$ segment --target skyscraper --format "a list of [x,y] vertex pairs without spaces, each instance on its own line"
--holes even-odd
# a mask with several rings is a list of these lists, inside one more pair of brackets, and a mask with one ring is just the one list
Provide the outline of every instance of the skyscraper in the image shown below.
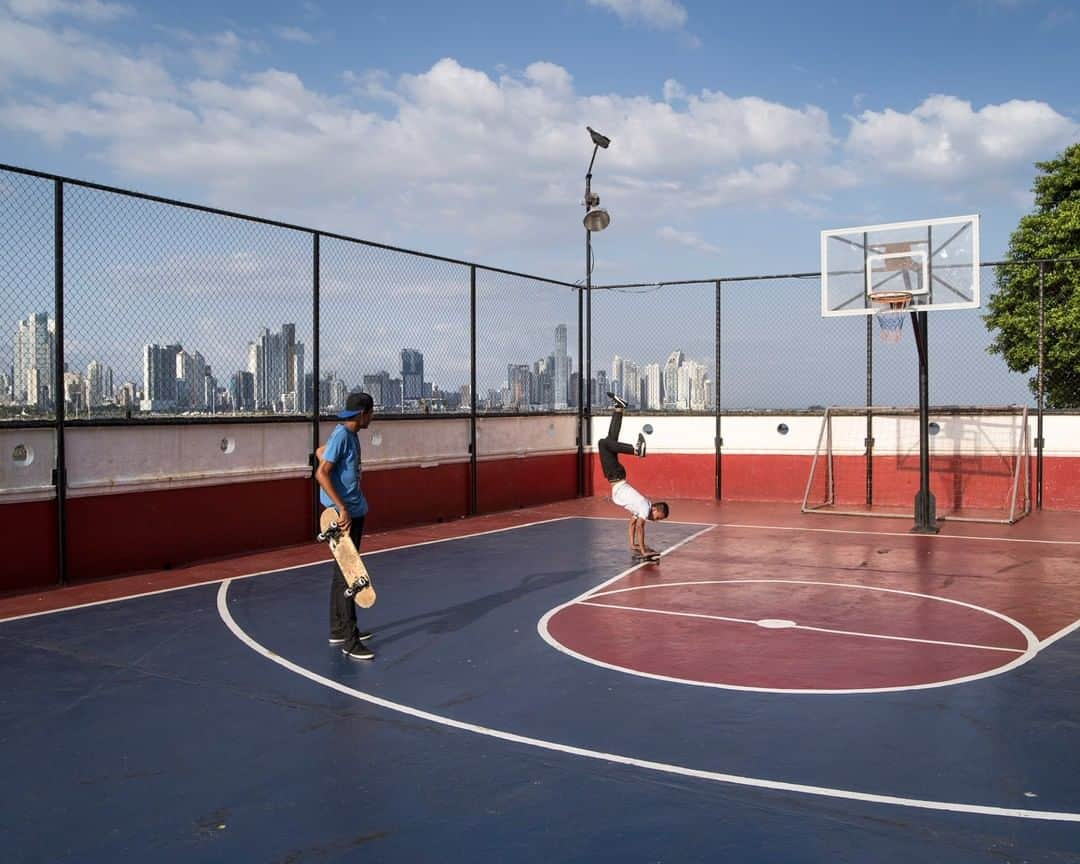
[[424,397],[424,360],[423,355],[419,350],[405,348],[401,350],[402,377],[403,397],[404,402],[420,400]]
[[643,406],[650,410],[662,410],[664,399],[662,385],[662,376],[660,364],[652,363],[645,366],[643,370],[643,388],[644,393]]
[[567,389],[569,381],[569,373],[567,361],[567,327],[563,324],[558,324],[555,329],[555,338],[554,401],[554,409],[559,410],[568,408],[568,398]]
[[52,404],[56,395],[54,383],[55,351],[55,322],[44,313],[31,314],[18,322],[14,342],[14,363],[13,383],[14,401],[36,406],[46,407]]
[[86,400],[89,408],[93,409],[102,405],[105,401],[104,382],[104,367],[96,360],[88,363],[86,374]]
[[679,367],[684,363],[684,356],[681,349],[677,349],[669,355],[665,364],[663,375],[663,386],[664,390],[663,403],[663,408],[677,408],[682,397],[679,387]]
[[623,360],[619,355],[615,355],[612,362],[609,388],[615,395],[620,397],[624,395],[623,386],[624,371],[623,370]]
[[177,403],[177,357],[183,349],[179,344],[162,346],[156,344],[144,345],[143,370],[143,396],[140,408],[144,411],[174,410]]

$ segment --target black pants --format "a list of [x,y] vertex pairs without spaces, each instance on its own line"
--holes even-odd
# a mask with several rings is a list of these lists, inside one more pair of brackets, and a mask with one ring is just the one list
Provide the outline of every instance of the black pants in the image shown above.
[[[336,559],[334,559],[334,569],[330,589],[330,637],[351,640],[357,631],[356,618],[356,606],[353,598],[345,596],[347,585],[344,575]],[[354,517],[351,522],[349,534],[355,547],[359,550],[363,534],[364,517]]]
[[597,444],[602,468],[605,478],[612,483],[626,478],[625,468],[619,462],[618,454],[635,454],[636,450],[632,445],[619,443],[618,439],[623,417],[622,411],[613,411],[607,437],[599,440]]

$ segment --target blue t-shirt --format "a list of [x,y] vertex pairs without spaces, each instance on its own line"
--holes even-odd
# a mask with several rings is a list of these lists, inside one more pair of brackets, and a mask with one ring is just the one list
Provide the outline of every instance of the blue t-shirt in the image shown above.
[[[333,487],[344,503],[351,517],[362,517],[368,513],[368,505],[360,487],[361,471],[361,450],[358,436],[348,431],[344,425],[338,424],[328,439],[322,460],[332,463],[330,477]],[[320,500],[325,507],[336,506],[324,490],[320,488]]]

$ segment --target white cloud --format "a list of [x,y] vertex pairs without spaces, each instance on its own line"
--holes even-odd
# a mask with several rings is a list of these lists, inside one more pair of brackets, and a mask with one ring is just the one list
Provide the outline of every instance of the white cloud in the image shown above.
[[202,73],[211,76],[222,76],[231,71],[245,52],[258,53],[258,46],[253,42],[242,39],[232,31],[224,31],[206,36],[189,36],[192,56]]
[[669,30],[680,30],[685,26],[688,16],[685,8],[674,0],[588,0],[589,5],[607,9],[615,14],[626,23],[640,23],[656,29]]
[[689,231],[681,231],[666,224],[657,230],[657,236],[662,240],[703,252],[716,255],[721,254],[723,250],[719,247],[709,243],[702,239],[698,233]]
[[[0,88],[16,80],[49,84],[89,84],[94,87],[103,83],[129,93],[169,93],[172,89],[171,77],[158,60],[152,57],[128,56],[107,43],[70,29],[55,31],[41,25],[0,17]],[[21,89],[24,96],[34,91],[30,84]]]
[[1044,102],[1015,100],[974,109],[970,102],[945,94],[930,97],[908,114],[888,109],[881,111],[865,111],[853,118],[846,143],[847,152],[863,163],[868,177],[880,174],[923,180],[961,181],[1024,166],[1065,146],[1080,134],[1080,126]]
[[84,20],[101,22],[110,21],[132,14],[133,10],[129,6],[93,0],[8,0],[7,5],[13,14],[24,19],[33,19],[64,15]]
[[305,44],[315,44],[316,40],[314,36],[301,28],[292,26],[277,28],[276,32],[279,38],[283,40]]

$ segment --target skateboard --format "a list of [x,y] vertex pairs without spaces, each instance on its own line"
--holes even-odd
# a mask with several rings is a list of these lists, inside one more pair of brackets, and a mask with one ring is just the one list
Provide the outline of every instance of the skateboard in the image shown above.
[[636,553],[632,553],[632,559],[634,563],[650,563],[659,564],[661,557],[661,552],[656,552],[644,555]]
[[375,603],[376,595],[371,578],[350,536],[339,528],[337,522],[338,512],[333,508],[326,508],[320,516],[320,531],[317,537],[320,542],[328,542],[331,550],[341,569],[347,584],[345,595],[353,598],[354,602],[362,608],[369,608]]

